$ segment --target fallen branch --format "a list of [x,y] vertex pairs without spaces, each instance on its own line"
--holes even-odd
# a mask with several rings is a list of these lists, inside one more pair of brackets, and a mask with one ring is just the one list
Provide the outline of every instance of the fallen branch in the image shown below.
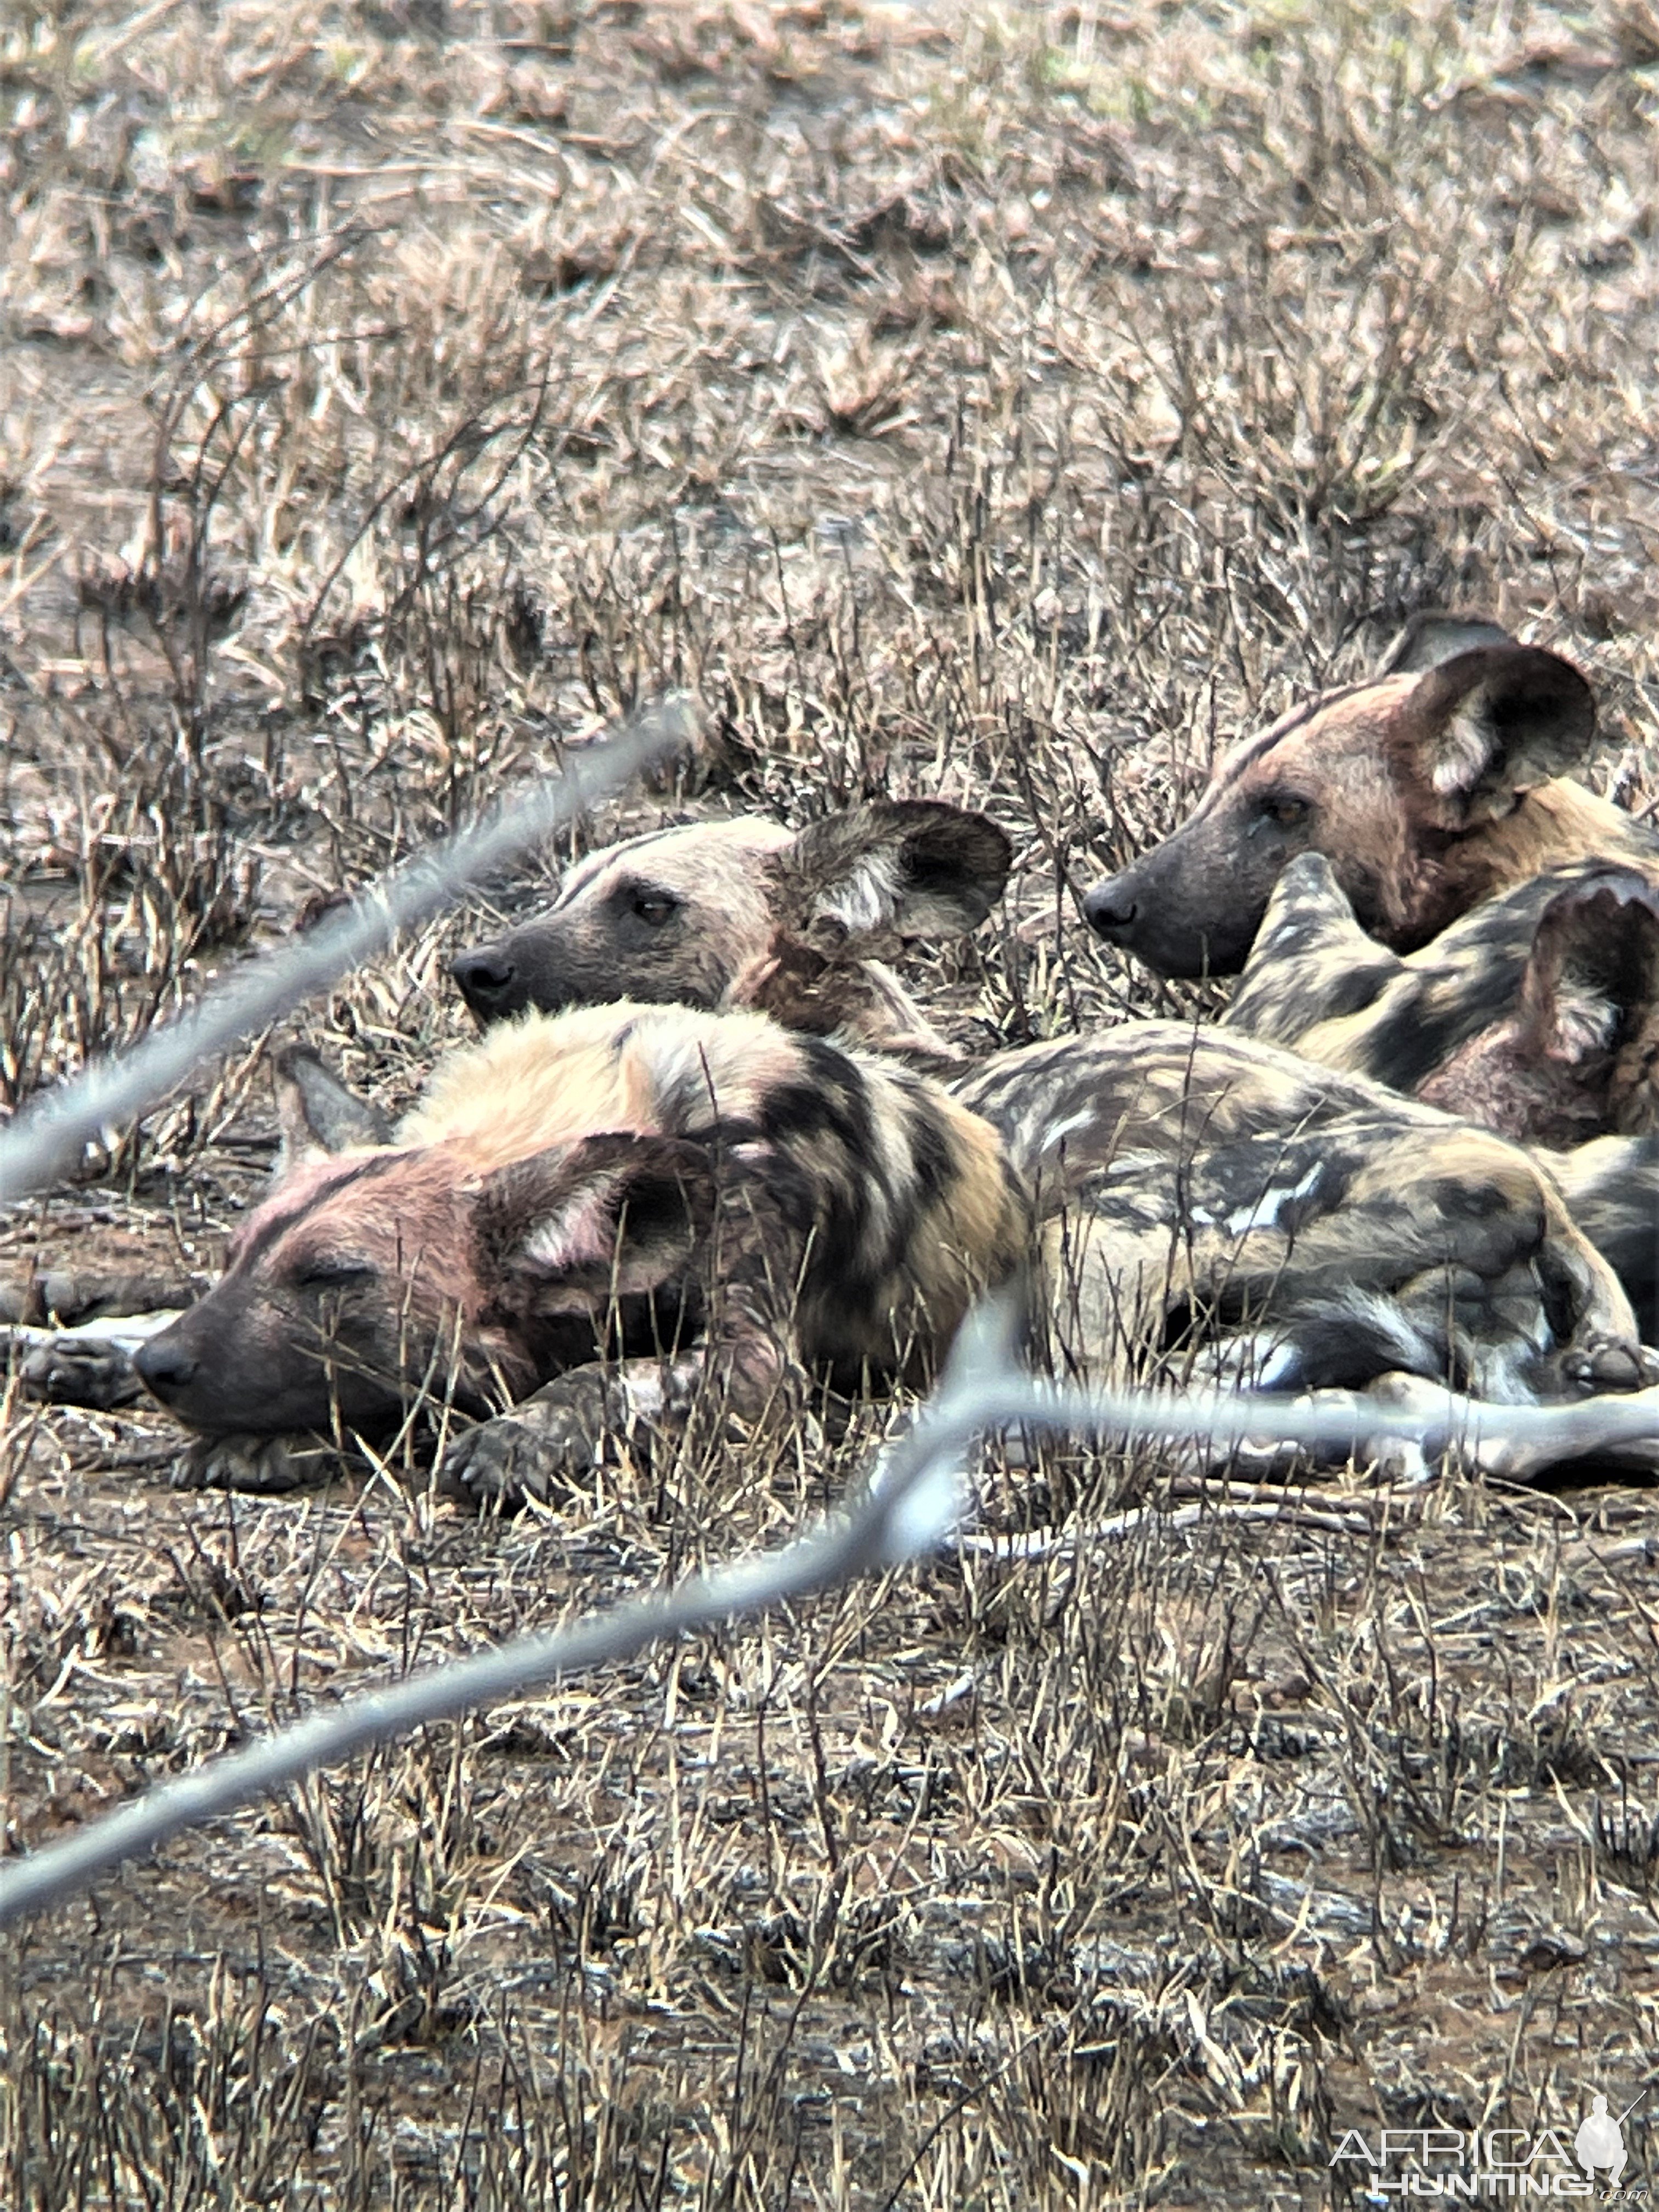
[[1003,1534],[974,1532],[958,1537],[958,1547],[969,1557],[1011,1565],[1072,1556],[1091,1547],[1130,1536],[1149,1524],[1163,1531],[1176,1531],[1213,1522],[1267,1522],[1332,1534],[1369,1534],[1374,1524],[1362,1513],[1346,1512],[1333,1506],[1312,1507],[1287,1498],[1284,1502],[1219,1500],[1169,1507],[1148,1505],[1129,1509],[1100,1522],[1073,1528]]
[[60,1176],[106,1128],[131,1120],[166,1096],[201,1061],[263,1028],[383,948],[399,930],[417,925],[444,907],[466,883],[502,863],[565,823],[696,732],[695,707],[684,695],[675,695],[640,710],[605,742],[592,744],[561,775],[505,800],[477,823],[406,861],[360,892],[350,905],[295,940],[227,978],[177,1019],[157,1026],[129,1051],[100,1062],[21,1111],[0,1136],[0,1206]]
[[1549,1464],[1618,1442],[1653,1447],[1659,1437],[1659,1391],[1530,1409],[1482,1404],[1434,1385],[1413,1383],[1392,1406],[1356,1392],[1328,1391],[1292,1401],[1206,1392],[1077,1391],[1030,1379],[1016,1369],[1009,1310],[992,1304],[965,1325],[938,1390],[846,1504],[784,1547],[733,1561],[550,1635],[532,1637],[416,1674],[390,1690],[362,1695],[151,1792],[71,1838],[0,1870],[0,1925],[40,1910],[187,1826],[228,1814],[251,1800],[380,1741],[531,1691],[568,1674],[625,1659],[659,1642],[740,1617],[929,1552],[955,1531],[964,1510],[966,1455],[978,1436],[1006,1426],[1093,1440],[1200,1438],[1224,1451],[1242,1443],[1299,1443],[1358,1454],[1390,1437],[1437,1456],[1449,1449]]

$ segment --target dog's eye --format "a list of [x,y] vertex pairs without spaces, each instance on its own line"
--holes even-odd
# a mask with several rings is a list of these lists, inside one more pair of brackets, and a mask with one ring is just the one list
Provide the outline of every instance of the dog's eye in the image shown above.
[[633,896],[632,910],[635,916],[648,927],[656,927],[666,922],[678,909],[680,902],[670,895],[660,891],[641,890]]
[[365,1261],[342,1255],[337,1257],[320,1257],[306,1263],[295,1279],[296,1287],[303,1289],[338,1289],[358,1285],[374,1279],[375,1270]]
[[1282,826],[1291,826],[1304,821],[1310,811],[1310,803],[1304,799],[1288,793],[1275,793],[1262,800],[1261,811],[1263,814]]

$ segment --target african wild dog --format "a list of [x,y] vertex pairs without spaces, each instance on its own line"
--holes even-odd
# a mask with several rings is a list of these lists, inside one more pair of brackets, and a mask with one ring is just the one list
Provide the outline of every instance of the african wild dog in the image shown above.
[[1619,1273],[1645,1341],[1659,1340],[1659,887],[1618,864],[1588,862],[1554,870],[1484,902],[1419,953],[1401,957],[1364,936],[1322,855],[1304,854],[1282,876],[1223,1024],[1411,1094],[1540,1148],[1577,1222]]
[[[687,896],[681,937],[655,971],[654,996],[672,999],[690,971],[706,990],[718,976],[726,998],[757,1006],[788,1026],[855,1032],[864,1042],[908,1051],[971,1104],[980,1105],[980,1085],[991,1085],[996,1120],[1018,1172],[1029,1176],[1043,1164],[1043,1129],[1067,1124],[1077,1106],[1055,1103],[1070,1071],[1091,1068],[1094,1051],[1104,1054],[1103,1081],[1134,1049],[1123,1035],[1065,1043],[1054,1057],[1018,1052],[974,1063],[956,1058],[937,1037],[918,1054],[920,1017],[872,984],[872,953],[885,948],[890,927],[880,903],[860,888],[874,867],[888,868],[893,834],[915,814],[878,805],[854,809],[803,834],[785,866],[805,888],[745,906],[733,921],[713,915],[724,932],[708,965],[696,963],[691,948],[708,915],[708,902]],[[1651,1223],[1659,1208],[1659,1139],[1652,1146],[1550,1158],[1547,1164],[1566,1190],[1574,1221],[1614,1265],[1649,1333],[1659,1335],[1659,1253]],[[950,929],[963,927],[987,897],[993,875],[978,833],[982,817],[966,817],[970,830],[951,838],[940,827],[950,808],[916,810],[929,830],[933,912]],[[628,971],[605,960],[604,931],[587,930],[580,963],[552,963],[531,922],[519,933],[529,949],[525,988],[550,967],[568,994],[580,983],[602,1000],[617,990]],[[719,880],[718,844],[728,824],[672,831],[676,872],[684,884]],[[1359,935],[1352,944],[1355,1003],[1407,963]],[[1265,987],[1258,1000],[1285,1026],[1266,1030],[1267,1041],[1290,1046],[1296,1001]],[[592,856],[586,881],[611,882],[647,841]],[[1388,1065],[1359,1060],[1349,1070],[1409,1091],[1404,1060],[1388,1055]],[[876,927],[868,938],[838,917],[832,931],[807,935],[817,916],[833,909],[838,916],[874,910]],[[1480,1119],[1474,1099],[1465,1107],[1449,1090],[1433,1102]],[[1020,1097],[999,1079],[1003,1067],[1018,1070]],[[1644,1234],[1640,1194],[1654,1194]],[[1284,1096],[1287,1116],[1296,1089],[1287,1074]],[[1636,916],[1620,914],[1620,931],[1637,927]],[[917,936],[925,915],[913,914],[908,925]],[[579,911],[585,901],[573,887],[570,907]]]
[[[884,960],[911,939],[951,936],[975,927],[1001,896],[1012,859],[1006,836],[985,817],[931,801],[879,801],[791,832],[763,817],[744,817],[649,833],[595,853],[569,872],[551,907],[499,939],[461,953],[451,971],[481,1025],[524,1012],[635,998],[709,1008],[788,994],[791,1028],[822,1034],[829,1024],[815,1014],[814,980],[828,962],[836,963],[836,1020],[848,1040],[938,1048],[940,1040]],[[763,971],[777,943],[789,946],[787,977]],[[855,963],[838,957],[853,934],[860,946]]]
[[1559,773],[1583,757],[1595,732],[1595,701],[1585,678],[1557,654],[1517,643],[1483,618],[1425,615],[1410,623],[1374,678],[1316,698],[1225,755],[1195,811],[1167,839],[1086,893],[1083,912],[1097,932],[1167,975],[1231,975],[1243,964],[1281,871],[1304,852],[1325,854],[1364,931],[1398,951],[1415,951],[1481,900],[1558,866],[1587,859],[1622,861],[1641,874],[1659,876],[1659,836]]
[[[225,1273],[206,1297],[136,1357],[143,1382],[187,1425],[210,1434],[340,1429],[386,1432],[424,1389],[472,1412],[531,1399],[459,1439],[447,1472],[476,1495],[513,1493],[515,1462],[590,1464],[603,1437],[643,1420],[683,1421],[705,1381],[739,1418],[756,1417],[808,1366],[847,1388],[867,1370],[889,1376],[929,1365],[978,1291],[1014,1273],[1025,1248],[1025,1216],[991,1129],[920,1075],[781,1030],[759,1015],[621,1005],[505,1024],[439,1068],[423,1102],[386,1144],[352,1122],[348,1096],[303,1057],[285,1071],[285,1171],[231,1243]],[[359,1148],[335,1156],[302,1147],[325,1120]]]
[[1393,1370],[1435,1377],[1497,1401],[1531,1401],[1591,1387],[1628,1389],[1659,1370],[1638,1348],[1628,1304],[1612,1270],[1577,1228],[1553,1179],[1525,1150],[1370,1084],[1212,1030],[1148,1020],[1097,1036],[1052,1041],[997,1054],[954,1083],[954,1096],[998,1129],[1011,1158],[1037,1195],[1050,1310],[1060,1310],[1070,1357],[1098,1370],[1128,1330],[1166,1346],[1200,1339],[1202,1370],[1273,1389],[1366,1388]]
[[1424,615],[1408,624],[1376,679],[1316,701],[1226,756],[1196,812],[1170,838],[1087,895],[1084,909],[1098,930],[1168,973],[1229,972],[1255,942],[1226,1024],[1381,1081],[1534,1144],[1573,1150],[1549,1161],[1579,1224],[1616,1266],[1645,1333],[1659,1333],[1659,1147],[1650,1068],[1659,1035],[1659,836],[1556,771],[1589,748],[1595,718],[1589,685],[1558,657],[1518,645],[1481,618]]
[[754,1416],[806,1365],[842,1387],[926,1361],[948,1341],[975,1290],[1016,1272],[1030,1225],[1007,1159],[1019,1153],[1031,1166],[1051,1297],[1073,1300],[1086,1364],[1111,1364],[1133,1337],[1248,1387],[1364,1387],[1403,1369],[1510,1402],[1632,1387],[1650,1375],[1615,1278],[1571,1225],[1558,1192],[1522,1151],[1434,1112],[1246,1040],[1152,1022],[1097,1040],[1027,1048],[963,1086],[976,1112],[922,1075],[744,1014],[621,1006],[502,1024],[445,1067],[394,1143],[296,1164],[236,1237],[221,1283],[137,1359],[149,1387],[185,1422],[204,1431],[388,1427],[422,1386],[447,1385],[465,1411],[522,1401],[459,1439],[446,1474],[475,1496],[506,1497],[592,1462],[605,1435],[684,1421],[705,1382],[742,1417]]
[[[1567,1056],[1531,1087],[1513,1070],[1513,1093],[1529,1112],[1497,1125],[1513,1138],[1562,1146],[1592,1131],[1595,1109],[1622,1128],[1647,1128],[1637,1042],[1647,906],[1620,879],[1610,912],[1594,863],[1583,865],[1586,906],[1570,899],[1543,939],[1565,953],[1566,992],[1546,966],[1526,985],[1536,896],[1525,884],[1455,927],[1443,941],[1455,957],[1443,969],[1434,948],[1404,961],[1364,936],[1336,889],[1322,899],[1322,862],[1309,855],[1287,872],[1285,899],[1302,884],[1261,972],[1254,957],[1226,1024],[1408,1094],[1429,1079],[1428,1101],[1471,1119],[1492,1119],[1479,1088],[1431,1082],[1469,1041],[1498,1062],[1522,1042],[1510,1025],[1528,988],[1550,1024],[1551,1048]],[[694,942],[708,921],[702,898],[685,898],[682,933],[657,971],[656,998],[676,998],[689,972],[707,989],[718,979],[727,1003],[758,1006],[789,1029],[841,1030],[916,1060],[970,1102],[975,1079],[1010,1061],[1030,1088],[1030,1115],[997,1110],[1016,1171],[1031,1172],[1030,1147],[1060,1061],[1041,1075],[1030,1056],[960,1060],[883,981],[873,957],[892,933],[882,913],[870,938],[844,923],[807,937],[818,913],[870,908],[855,885],[874,864],[886,868],[894,832],[918,816],[929,826],[932,910],[947,930],[965,927],[996,880],[981,817],[966,817],[971,830],[951,839],[937,826],[952,810],[871,805],[807,829],[782,864],[804,890],[762,900],[729,924],[708,965],[696,963]],[[1613,1266],[1636,1307],[1644,1338],[1659,1338],[1659,1137],[1623,1146],[1591,1146],[1546,1157],[1577,1224]],[[1573,971],[1587,927],[1595,934],[1606,997],[1625,1017],[1612,1060],[1583,1049],[1599,1023]],[[732,824],[671,831],[679,881],[718,880],[719,843]],[[562,994],[586,986],[600,1000],[622,988],[623,963],[608,964],[599,930],[579,967],[558,966]],[[588,860],[588,880],[613,880],[630,853],[651,849],[647,839]],[[526,989],[541,966],[537,922],[526,922]],[[1338,1052],[1350,1008],[1360,1047]],[[1091,1051],[1073,1039],[1060,1061]],[[1574,890],[1577,871],[1558,878],[1559,890]],[[1325,1026],[1303,1036],[1303,1014]],[[1109,1060],[1125,1048],[1106,1039]]]
[[1479,905],[1419,951],[1401,957],[1364,934],[1323,855],[1304,854],[1281,876],[1223,1024],[1423,1098],[1521,1140],[1563,1150],[1609,1132],[1638,1134],[1659,1127],[1653,1073],[1659,1049],[1659,884],[1617,863],[1587,861],[1547,872]]

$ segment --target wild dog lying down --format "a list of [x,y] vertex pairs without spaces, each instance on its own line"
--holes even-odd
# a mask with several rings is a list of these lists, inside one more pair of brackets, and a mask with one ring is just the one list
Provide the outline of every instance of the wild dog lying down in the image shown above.
[[1583,860],[1622,861],[1641,874],[1659,876],[1659,836],[1560,773],[1585,757],[1595,733],[1595,701],[1584,677],[1558,654],[1516,643],[1497,625],[1480,618],[1424,615],[1409,625],[1375,678],[1315,699],[1225,755],[1194,813],[1164,841],[1087,892],[1083,912],[1097,932],[1167,975],[1232,975],[1243,965],[1281,872],[1303,853],[1324,854],[1363,930],[1395,951],[1413,951],[1480,902],[1551,868]]
[[1615,863],[1589,860],[1549,871],[1481,904],[1418,952],[1401,957],[1364,935],[1325,857],[1307,854],[1281,876],[1223,1024],[1370,1078],[1522,1140],[1563,1150],[1611,1131],[1635,1135],[1659,1128],[1653,1077],[1659,1050],[1659,884]]
[[1659,1045],[1659,887],[1620,866],[1589,862],[1554,871],[1483,903],[1420,952],[1401,958],[1364,936],[1323,856],[1310,854],[1292,863],[1280,880],[1224,1024],[1378,1081],[1540,1147],[1576,1219],[1619,1273],[1645,1341],[1659,1339],[1659,1102],[1654,1075]]
[[1098,1369],[1134,1334],[1165,1346],[1203,1339],[1197,1370],[1273,1389],[1366,1388],[1393,1370],[1438,1378],[1495,1402],[1534,1402],[1593,1387],[1628,1389],[1652,1373],[1613,1270],[1576,1228],[1553,1181],[1525,1151],[1374,1086],[1213,1031],[1150,1020],[1094,1037],[1061,1039],[1000,1054],[953,1085],[955,1096],[998,1128],[1009,1157],[1037,1194],[1050,1308],[1060,1312],[1072,1358]]
[[[759,817],[702,823],[641,836],[593,855],[570,872],[551,909],[497,942],[461,955],[453,970],[481,1025],[533,1006],[546,1011],[638,998],[700,1006],[776,1001],[790,1028],[908,1048],[928,1060],[947,1049],[884,960],[912,939],[950,936],[975,927],[1000,896],[1012,858],[1006,836],[986,817],[931,802],[902,801],[863,806],[793,832]],[[62,1337],[29,1355],[28,1383],[40,1395],[112,1405],[137,1389],[125,1353],[105,1343],[86,1352]],[[326,1149],[386,1140],[390,1133],[301,1059],[291,1066],[289,1091],[309,1083],[313,1115],[344,1123],[320,1133]],[[833,967],[832,1003],[820,1001],[817,976]],[[767,962],[776,943],[790,947],[786,970]]]
[[[1034,1082],[1035,1060],[1018,1054],[975,1064],[955,1058],[878,960],[896,938],[951,933],[973,926],[995,898],[1007,866],[1007,842],[989,822],[939,804],[876,802],[811,826],[793,840],[768,823],[692,825],[592,855],[551,912],[522,926],[511,940],[514,986],[538,1004],[611,997],[629,980],[659,1000],[717,994],[722,1003],[754,1005],[790,1028],[856,1036],[862,1042],[908,1052],[973,1103],[975,1083],[1007,1065],[1032,1084],[1033,1117],[1022,1119],[1010,1090],[996,1111],[1018,1170],[1030,1169],[1025,1140],[1049,1111],[1049,1081]],[[1510,921],[1495,935],[1512,945],[1507,968],[1487,964],[1480,923],[1468,922],[1471,986],[1466,996],[1434,966],[1433,949],[1407,963],[1354,931],[1343,940],[1352,981],[1340,983],[1342,959],[1321,966],[1323,921],[1298,906],[1272,951],[1288,963],[1302,929],[1310,933],[1307,963],[1288,991],[1247,975],[1231,1024],[1406,1091],[1413,1089],[1407,1042],[1425,1031],[1463,1039],[1465,1021],[1502,1017],[1524,983],[1523,933]],[[1647,1148],[1601,1146],[1548,1161],[1578,1225],[1613,1263],[1648,1334],[1659,1332],[1659,1139]],[[1401,1043],[1349,1063],[1292,1032],[1304,1005],[1328,1006],[1319,979],[1357,1007],[1401,973],[1432,986],[1396,1027],[1379,1015],[1378,1038]],[[616,923],[620,887],[649,883],[674,902],[675,923],[659,961],[640,964],[630,939]],[[1595,897],[1571,918],[1624,947],[1607,985],[1633,1007],[1638,996],[1644,908],[1627,900],[1612,924]],[[1567,1104],[1620,1091],[1636,1062],[1621,1055],[1606,1067],[1576,1062],[1560,1076]],[[741,849],[752,831],[768,856],[727,905],[733,840]],[[1571,989],[1552,999],[1563,1041],[1580,1035],[1583,997]],[[1449,1085],[1431,1102],[1485,1120],[1481,1098]],[[1322,862],[1310,855],[1289,872],[1306,889]],[[1091,1048],[1075,1042],[1063,1048],[1083,1067]],[[1524,888],[1504,913],[1528,914]],[[473,998],[473,1012],[487,1020],[487,1001]]]
[[811,985],[814,959],[836,959],[854,936],[860,951],[837,977],[835,1021],[850,1040],[940,1048],[940,1040],[884,959],[911,939],[946,938],[975,927],[1002,895],[1012,856],[1006,836],[984,816],[928,801],[888,801],[857,807],[793,833],[759,816],[696,823],[635,837],[592,854],[568,872],[552,906],[496,941],[464,951],[452,964],[454,979],[481,1026],[525,1012],[633,998],[710,1008],[731,1003],[744,978],[781,936],[796,950],[792,1027],[823,1033],[832,1024],[814,1019]]
[[[806,1368],[849,1389],[863,1375],[925,1370],[979,1291],[1013,1273],[1025,1249],[1025,1216],[991,1129],[921,1077],[781,1030],[760,1016],[622,1005],[507,1024],[439,1067],[424,1100],[388,1143],[372,1143],[349,1097],[311,1061],[290,1065],[283,1099],[290,1145],[276,1188],[235,1235],[219,1283],[134,1361],[149,1389],[187,1425],[206,1433],[392,1429],[423,1389],[472,1413],[534,1397],[515,1414],[483,1422],[453,1448],[446,1471],[477,1495],[512,1493],[517,1462],[590,1465],[605,1434],[684,1420],[707,1385],[741,1418],[756,1417]],[[334,1157],[312,1142],[319,1133],[353,1147]]]
[[1130,1339],[1194,1350],[1205,1371],[1286,1389],[1364,1385],[1401,1368],[1510,1402],[1634,1385],[1646,1372],[1620,1288],[1528,1156],[1495,1138],[1249,1042],[1153,1023],[1081,1045],[1033,1047],[968,1086],[987,1121],[924,1077],[754,1017],[625,1005],[505,1024],[446,1066],[393,1144],[296,1164],[238,1234],[220,1284],[136,1361],[149,1387],[185,1421],[204,1431],[390,1426],[420,1388],[449,1383],[464,1409],[486,1410],[494,1393],[524,1401],[460,1439],[445,1472],[476,1496],[508,1496],[560,1469],[590,1467],[606,1435],[682,1423],[706,1385],[750,1417],[810,1367],[843,1386],[923,1365],[948,1343],[972,1294],[1016,1270],[1029,1225],[993,1119],[1032,1168],[1055,1295],[1074,1291],[1093,1358],[1109,1362]]

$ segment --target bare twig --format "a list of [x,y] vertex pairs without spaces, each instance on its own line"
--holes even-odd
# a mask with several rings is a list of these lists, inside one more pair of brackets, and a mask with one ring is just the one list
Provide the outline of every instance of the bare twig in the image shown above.
[[521,852],[695,732],[695,711],[689,698],[674,694],[633,714],[607,741],[587,749],[562,775],[504,801],[480,822],[396,868],[361,893],[349,908],[213,989],[181,1018],[154,1030],[131,1051],[99,1063],[21,1112],[0,1139],[0,1205],[10,1202],[61,1174],[90,1138],[154,1105],[205,1059],[260,1029],[382,949],[398,930],[420,924],[452,899],[467,882]]
[[521,1638],[465,1661],[434,1667],[388,1691],[362,1696],[149,1793],[70,1841],[0,1871],[0,1925],[46,1906],[188,1826],[228,1814],[251,1799],[383,1740],[529,1690],[559,1676],[624,1659],[651,1644],[850,1579],[872,1567],[895,1563],[939,1541],[955,1525],[960,1456],[976,1430],[980,1389],[967,1378],[988,1359],[994,1373],[1010,1375],[1004,1317],[996,1312],[967,1328],[933,1405],[884,1458],[858,1498],[782,1548],[737,1560],[550,1635]]
[[939,1387],[908,1431],[883,1453],[868,1480],[848,1504],[782,1547],[733,1561],[550,1635],[531,1637],[419,1674],[390,1690],[364,1695],[157,1790],[74,1838],[0,1872],[0,1925],[40,1910],[186,1826],[228,1814],[250,1800],[393,1735],[535,1689],[556,1678],[627,1658],[653,1644],[769,1607],[928,1552],[955,1531],[964,1504],[963,1462],[975,1437],[1004,1426],[1091,1437],[1200,1437],[1224,1449],[1243,1443],[1297,1443],[1356,1450],[1389,1437],[1434,1451],[1498,1443],[1555,1460],[1659,1433],[1658,1393],[1531,1409],[1483,1404],[1425,1383],[1407,1405],[1389,1407],[1362,1394],[1332,1390],[1296,1402],[1206,1391],[1176,1394],[1060,1389],[1021,1375],[1013,1363],[1011,1312],[993,1304],[966,1324]]

